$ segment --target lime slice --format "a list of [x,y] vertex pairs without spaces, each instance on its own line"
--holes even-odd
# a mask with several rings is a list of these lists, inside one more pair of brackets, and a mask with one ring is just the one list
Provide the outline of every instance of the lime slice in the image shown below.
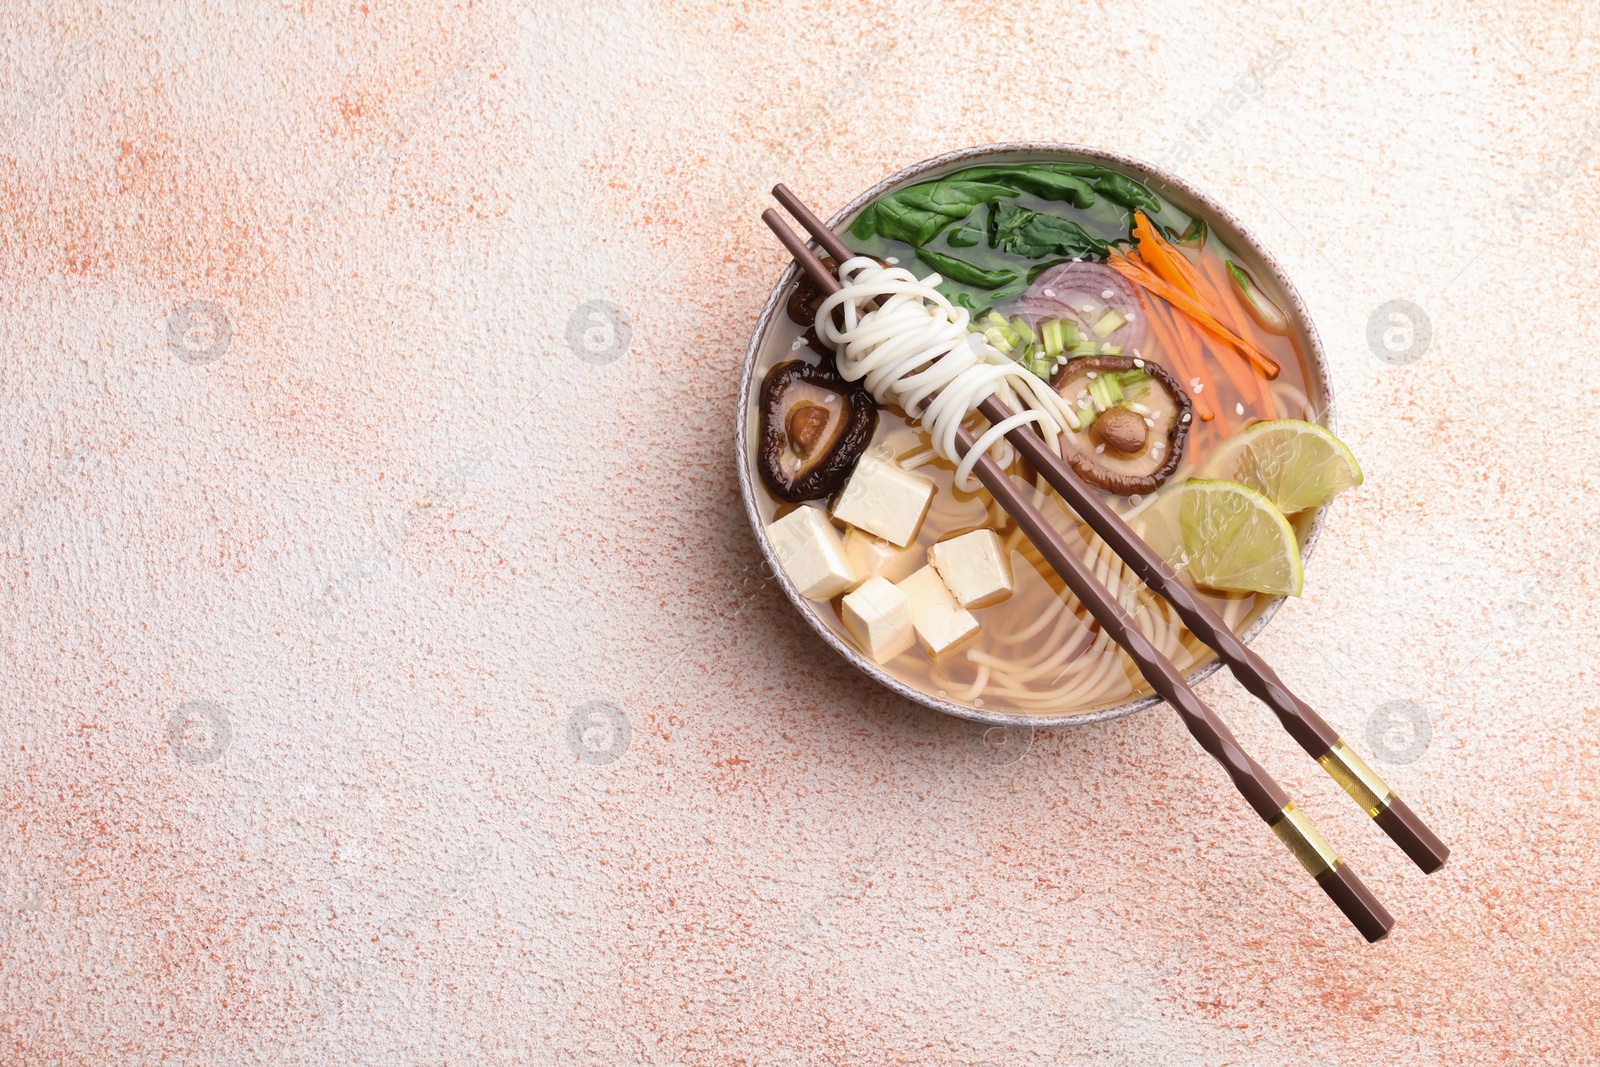
[[1180,523],[1180,514],[1184,482],[1171,483],[1146,498],[1143,504],[1131,510],[1124,517],[1131,529],[1160,557],[1176,570],[1183,570],[1185,551]]
[[1348,447],[1324,427],[1300,420],[1277,420],[1258,423],[1227,440],[1206,465],[1206,476],[1234,481],[1262,493],[1285,515],[1321,506],[1340,492],[1363,483],[1360,466]]
[[1300,595],[1303,585],[1303,568],[1295,532],[1279,510],[1265,496],[1243,485],[1227,481],[1194,480],[1184,483],[1179,520],[1189,573],[1198,584],[1220,590]]

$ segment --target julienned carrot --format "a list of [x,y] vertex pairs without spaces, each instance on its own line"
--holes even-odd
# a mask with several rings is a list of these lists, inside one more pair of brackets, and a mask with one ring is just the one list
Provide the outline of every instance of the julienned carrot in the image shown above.
[[[1173,314],[1175,327],[1184,346],[1194,351],[1197,367],[1208,368],[1215,364],[1226,377],[1241,401],[1257,411],[1271,412],[1275,409],[1265,391],[1265,384],[1250,363],[1238,361],[1223,355],[1227,347],[1213,338],[1207,345],[1208,336],[1186,317]],[[1127,254],[1130,262],[1154,270],[1152,263],[1143,257],[1148,255],[1158,259],[1164,256],[1170,273],[1186,282],[1185,289],[1193,293],[1203,305],[1208,300],[1219,309],[1219,319],[1226,315],[1223,325],[1244,336],[1233,319],[1230,303],[1213,293],[1207,277],[1178,250],[1164,243],[1164,239],[1142,217],[1135,222],[1135,235],[1142,229],[1147,233],[1138,250]],[[1213,406],[1220,412],[1223,400],[1208,377],[1205,382],[1213,391]]]
[[[1217,318],[1226,326],[1241,336],[1263,348],[1258,330],[1246,310],[1240,307],[1230,289],[1224,288],[1228,283],[1220,275],[1220,256],[1202,254],[1200,263],[1195,267],[1201,282],[1202,299],[1209,296]],[[1231,361],[1227,361],[1228,373],[1247,404],[1269,415],[1276,411],[1266,382],[1259,377],[1253,367],[1243,368],[1242,377],[1233,373]]]
[[1162,348],[1162,359],[1181,381],[1192,391],[1196,380],[1204,387],[1192,398],[1197,413],[1203,422],[1209,422],[1215,418],[1214,402],[1215,392],[1212,388],[1210,397],[1206,395],[1210,377],[1204,352],[1194,346],[1192,338],[1186,336],[1172,310],[1151,303],[1146,312],[1152,333]]
[[1270,379],[1276,378],[1282,369],[1271,356],[1223,325],[1196,299],[1156,275],[1148,266],[1130,260],[1126,253],[1114,248],[1108,260],[1108,265],[1130,281],[1139,285],[1181,311],[1208,333],[1233,346]]
[[1132,233],[1138,242],[1138,254],[1149,268],[1160,278],[1198,300],[1200,296],[1191,271],[1183,269],[1191,266],[1186,259],[1172,248],[1152,225],[1142,210],[1136,210]]
[[[1203,268],[1210,263],[1202,253],[1202,266],[1198,266],[1163,237],[1142,212],[1136,212],[1133,234],[1139,240],[1138,251],[1129,253],[1129,260],[1143,265],[1168,282],[1192,296],[1203,306],[1215,309],[1214,314],[1220,323],[1241,337],[1259,342],[1256,333],[1238,321],[1241,316],[1233,314],[1235,301],[1230,290],[1218,289],[1213,276]],[[1241,364],[1223,356],[1224,346],[1212,340],[1217,354],[1216,361],[1243,403],[1258,411],[1269,413],[1275,410],[1265,384],[1249,362]],[[1196,332],[1195,342],[1208,362],[1211,358],[1204,343],[1204,336],[1186,321],[1180,324],[1180,332]],[[1243,314],[1245,321],[1250,322],[1248,314]],[[1215,402],[1220,406],[1223,402],[1220,397]]]
[[[1133,234],[1139,240],[1138,251],[1129,254],[1129,259],[1144,266],[1163,280],[1191,296],[1202,306],[1217,309],[1214,313],[1220,324],[1231,330],[1238,336],[1256,342],[1259,350],[1265,352],[1254,331],[1247,333],[1232,313],[1235,300],[1225,281],[1219,289],[1210,274],[1205,272],[1162,236],[1141,212],[1136,212]],[[1259,380],[1254,366],[1236,366],[1231,359],[1220,357],[1217,361],[1244,403],[1267,413],[1275,410],[1265,383]],[[1223,345],[1217,345],[1218,356],[1225,350]]]
[[1220,256],[1213,256],[1204,258],[1202,265],[1207,281],[1218,293],[1226,295],[1227,299],[1222,305],[1234,310],[1231,321],[1237,325],[1237,331],[1241,335],[1261,343],[1266,333],[1254,319],[1247,309],[1241,305],[1226,274],[1226,269]]
[[[1265,387],[1265,380],[1249,363],[1225,356],[1218,350],[1215,360],[1243,405],[1254,412],[1260,412],[1265,417],[1270,417],[1275,409],[1264,397],[1261,390]],[[1207,336],[1206,340],[1211,348],[1219,350],[1224,347],[1221,342]],[[1220,407],[1225,402],[1219,395],[1217,403]],[[1199,334],[1198,327],[1189,326]]]

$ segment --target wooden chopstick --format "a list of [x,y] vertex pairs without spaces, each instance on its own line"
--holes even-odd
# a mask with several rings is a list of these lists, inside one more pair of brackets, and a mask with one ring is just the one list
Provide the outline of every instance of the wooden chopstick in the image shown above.
[[[1447,847],[1316,711],[1290,691],[1264,659],[1246,645],[1195,592],[1179,580],[1174,570],[1054,452],[1030,429],[1006,435],[1010,441],[1145,584],[1172,605],[1187,628],[1213,649],[1245,688],[1272,709],[1287,732],[1349,794],[1425,874],[1439,870],[1450,853]],[[981,413],[993,422],[1009,417],[1011,413],[997,398],[991,397],[978,406]]]
[[[1275,712],[1286,732],[1342,787],[1425,874],[1439,870],[1450,850],[1317,712],[1288,689],[1270,666],[1232,631],[1204,601],[1178,579],[1172,568],[1113,511],[1059,455],[1049,449],[1030,425],[1012,429],[1006,436],[1068,504],[1116,553],[1146,585],[1172,605],[1187,628],[1214,650],[1244,687]],[[840,264],[855,254],[784,185],[775,186],[772,194]],[[993,395],[978,407],[991,424],[997,424],[1013,414]]]
[[[1370,943],[1384,938],[1395,921],[1272,778],[1239,744],[1225,723],[1191,689],[1176,666],[1137,628],[1129,614],[993,459],[984,454],[973,471],[1105,631],[1128,653],[1152,687],[1175,709],[1193,738],[1222,766],[1241,795],[1278,836],[1355,927]],[[812,281],[826,295],[842,287],[801,238],[770,208],[761,216]],[[956,438],[963,457],[976,441],[972,434],[962,427]]]

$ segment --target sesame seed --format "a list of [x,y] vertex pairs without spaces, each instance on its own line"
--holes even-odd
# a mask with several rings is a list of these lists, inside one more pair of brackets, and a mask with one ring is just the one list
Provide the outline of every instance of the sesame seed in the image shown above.
[[1110,300],[1114,298],[1115,294],[1111,289],[1103,290],[1101,295],[1103,299]]
[[1182,417],[1182,422],[1187,423],[1191,421],[1191,413],[1185,412]]
[[1235,408],[1236,414],[1242,416],[1244,413],[1244,406],[1240,403],[1236,403]]
[[1053,289],[1047,288],[1043,290],[1045,296],[1053,297],[1056,295]]
[[1140,494],[1132,494],[1129,499],[1132,505],[1137,506],[1141,503],[1143,498]]
[[1105,450],[1105,444],[1100,444],[1095,449],[1096,453],[1103,453]]
[[895,265],[899,263],[899,258],[891,256],[886,258],[886,262],[892,265]]
[[1202,384],[1197,384],[1194,386],[1194,390],[1197,395],[1203,393],[1204,385]]

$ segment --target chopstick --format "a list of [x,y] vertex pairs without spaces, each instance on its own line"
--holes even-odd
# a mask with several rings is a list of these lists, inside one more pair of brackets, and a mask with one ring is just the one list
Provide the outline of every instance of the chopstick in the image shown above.
[[[1238,681],[1275,713],[1286,731],[1363,809],[1424,873],[1432,874],[1444,864],[1450,850],[1316,711],[1290,691],[1267,663],[1243,642],[1193,590],[1179,580],[1174,570],[1090,489],[1077,473],[1031,430],[1006,436],[1068,504],[1110,546],[1144,584],[1173,606],[1185,626],[1218,654]],[[1011,412],[992,396],[979,405],[979,411],[992,422],[1008,418]]]
[[[1212,649],[1240,683],[1275,713],[1286,731],[1426,874],[1442,867],[1450,851],[1413,810],[1395,793],[1316,711],[1290,691],[1269,665],[1243,642],[1193,590],[1179,581],[1173,569],[1146,543],[1027,425],[1009,431],[1005,436],[1074,510],[1112,549],[1146,585],[1173,606],[1186,627]],[[839,264],[856,254],[782,183],[771,192]],[[995,426],[1013,414],[993,395],[979,405],[979,411]]]
[[[979,458],[973,472],[1107,633],[1127,652],[1156,692],[1172,705],[1196,742],[1221,765],[1242,797],[1273,831],[1357,930],[1371,943],[1384,938],[1395,920],[1264,769],[1244,751],[1224,722],[1191,689],[1178,669],[1137,627],[1128,613],[1010,478],[990,456]],[[825,295],[839,291],[840,283],[773,209],[761,215],[809,278]],[[957,434],[958,447],[964,457],[976,440],[964,427]]]

